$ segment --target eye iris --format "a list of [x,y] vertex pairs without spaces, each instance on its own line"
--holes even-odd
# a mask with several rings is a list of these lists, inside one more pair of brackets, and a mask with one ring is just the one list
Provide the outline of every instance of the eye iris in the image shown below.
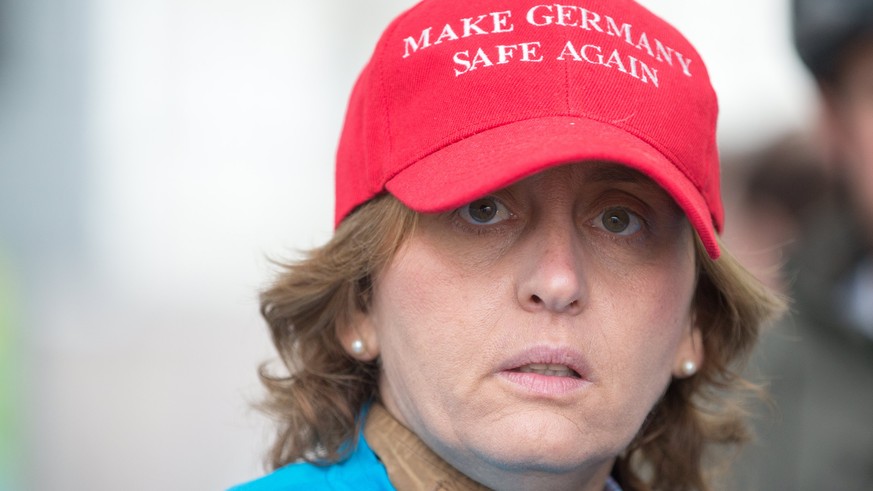
[[470,217],[474,220],[481,223],[486,223],[492,220],[497,214],[497,207],[493,200],[485,199],[472,202],[469,206]]
[[605,213],[604,213],[602,221],[605,228],[609,231],[615,233],[619,233],[624,231],[630,226],[630,216],[627,211],[618,209],[620,210],[611,210]]

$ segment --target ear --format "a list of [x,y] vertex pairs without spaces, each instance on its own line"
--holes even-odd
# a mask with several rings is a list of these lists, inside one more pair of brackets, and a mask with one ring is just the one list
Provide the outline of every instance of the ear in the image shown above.
[[362,361],[372,361],[378,357],[380,352],[377,333],[371,316],[366,313],[356,309],[349,320],[347,324],[337,326],[337,337],[341,345],[348,355],[356,359]]
[[681,341],[676,353],[673,366],[673,376],[678,379],[691,377],[699,371],[702,366],[705,359],[701,331],[696,325],[692,325]]

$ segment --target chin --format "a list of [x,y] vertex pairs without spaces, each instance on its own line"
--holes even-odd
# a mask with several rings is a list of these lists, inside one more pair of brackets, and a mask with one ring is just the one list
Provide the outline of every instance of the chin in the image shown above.
[[563,445],[550,449],[546,447],[532,448],[527,445],[509,445],[498,448],[490,447],[483,450],[478,456],[481,461],[486,462],[493,468],[528,477],[570,475],[582,473],[587,469],[595,469],[614,459],[615,455],[610,452],[600,452],[577,443],[568,451]]
[[601,434],[586,427],[581,422],[573,421],[559,414],[534,414],[526,413],[504,420],[504,424],[492,425],[489,431],[481,431],[474,441],[469,442],[482,459],[510,468],[524,468],[532,472],[557,473],[571,472],[580,468],[599,464],[612,459],[624,448],[621,442],[616,441],[615,435],[610,435],[609,441],[605,441]]

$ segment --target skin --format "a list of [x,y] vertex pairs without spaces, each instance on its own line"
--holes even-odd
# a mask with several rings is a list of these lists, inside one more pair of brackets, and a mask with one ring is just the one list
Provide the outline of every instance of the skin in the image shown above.
[[[346,348],[355,339],[365,340],[366,352],[352,355],[362,359],[381,358],[380,393],[385,407],[441,457],[467,475],[495,489],[602,489],[616,456],[626,448],[673,377],[682,377],[682,362],[702,363],[700,336],[691,310],[696,276],[692,229],[666,192],[640,174],[612,164],[586,163],[552,168],[495,193],[484,202],[499,211],[488,224],[473,219],[483,202],[443,214],[422,216],[419,226],[386,268],[375,276],[372,306],[339,335]],[[577,356],[579,378],[517,373],[510,365],[546,353]],[[618,220],[612,231],[604,225],[604,211]]]

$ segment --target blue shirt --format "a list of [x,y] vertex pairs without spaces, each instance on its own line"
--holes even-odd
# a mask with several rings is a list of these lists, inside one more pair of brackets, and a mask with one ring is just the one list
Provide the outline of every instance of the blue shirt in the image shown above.
[[395,489],[390,482],[385,468],[367,444],[361,431],[356,450],[345,460],[332,465],[320,466],[304,462],[287,465],[266,476],[251,482],[231,488],[229,491],[262,491],[307,490],[356,491],[364,490],[381,491],[394,491]]

